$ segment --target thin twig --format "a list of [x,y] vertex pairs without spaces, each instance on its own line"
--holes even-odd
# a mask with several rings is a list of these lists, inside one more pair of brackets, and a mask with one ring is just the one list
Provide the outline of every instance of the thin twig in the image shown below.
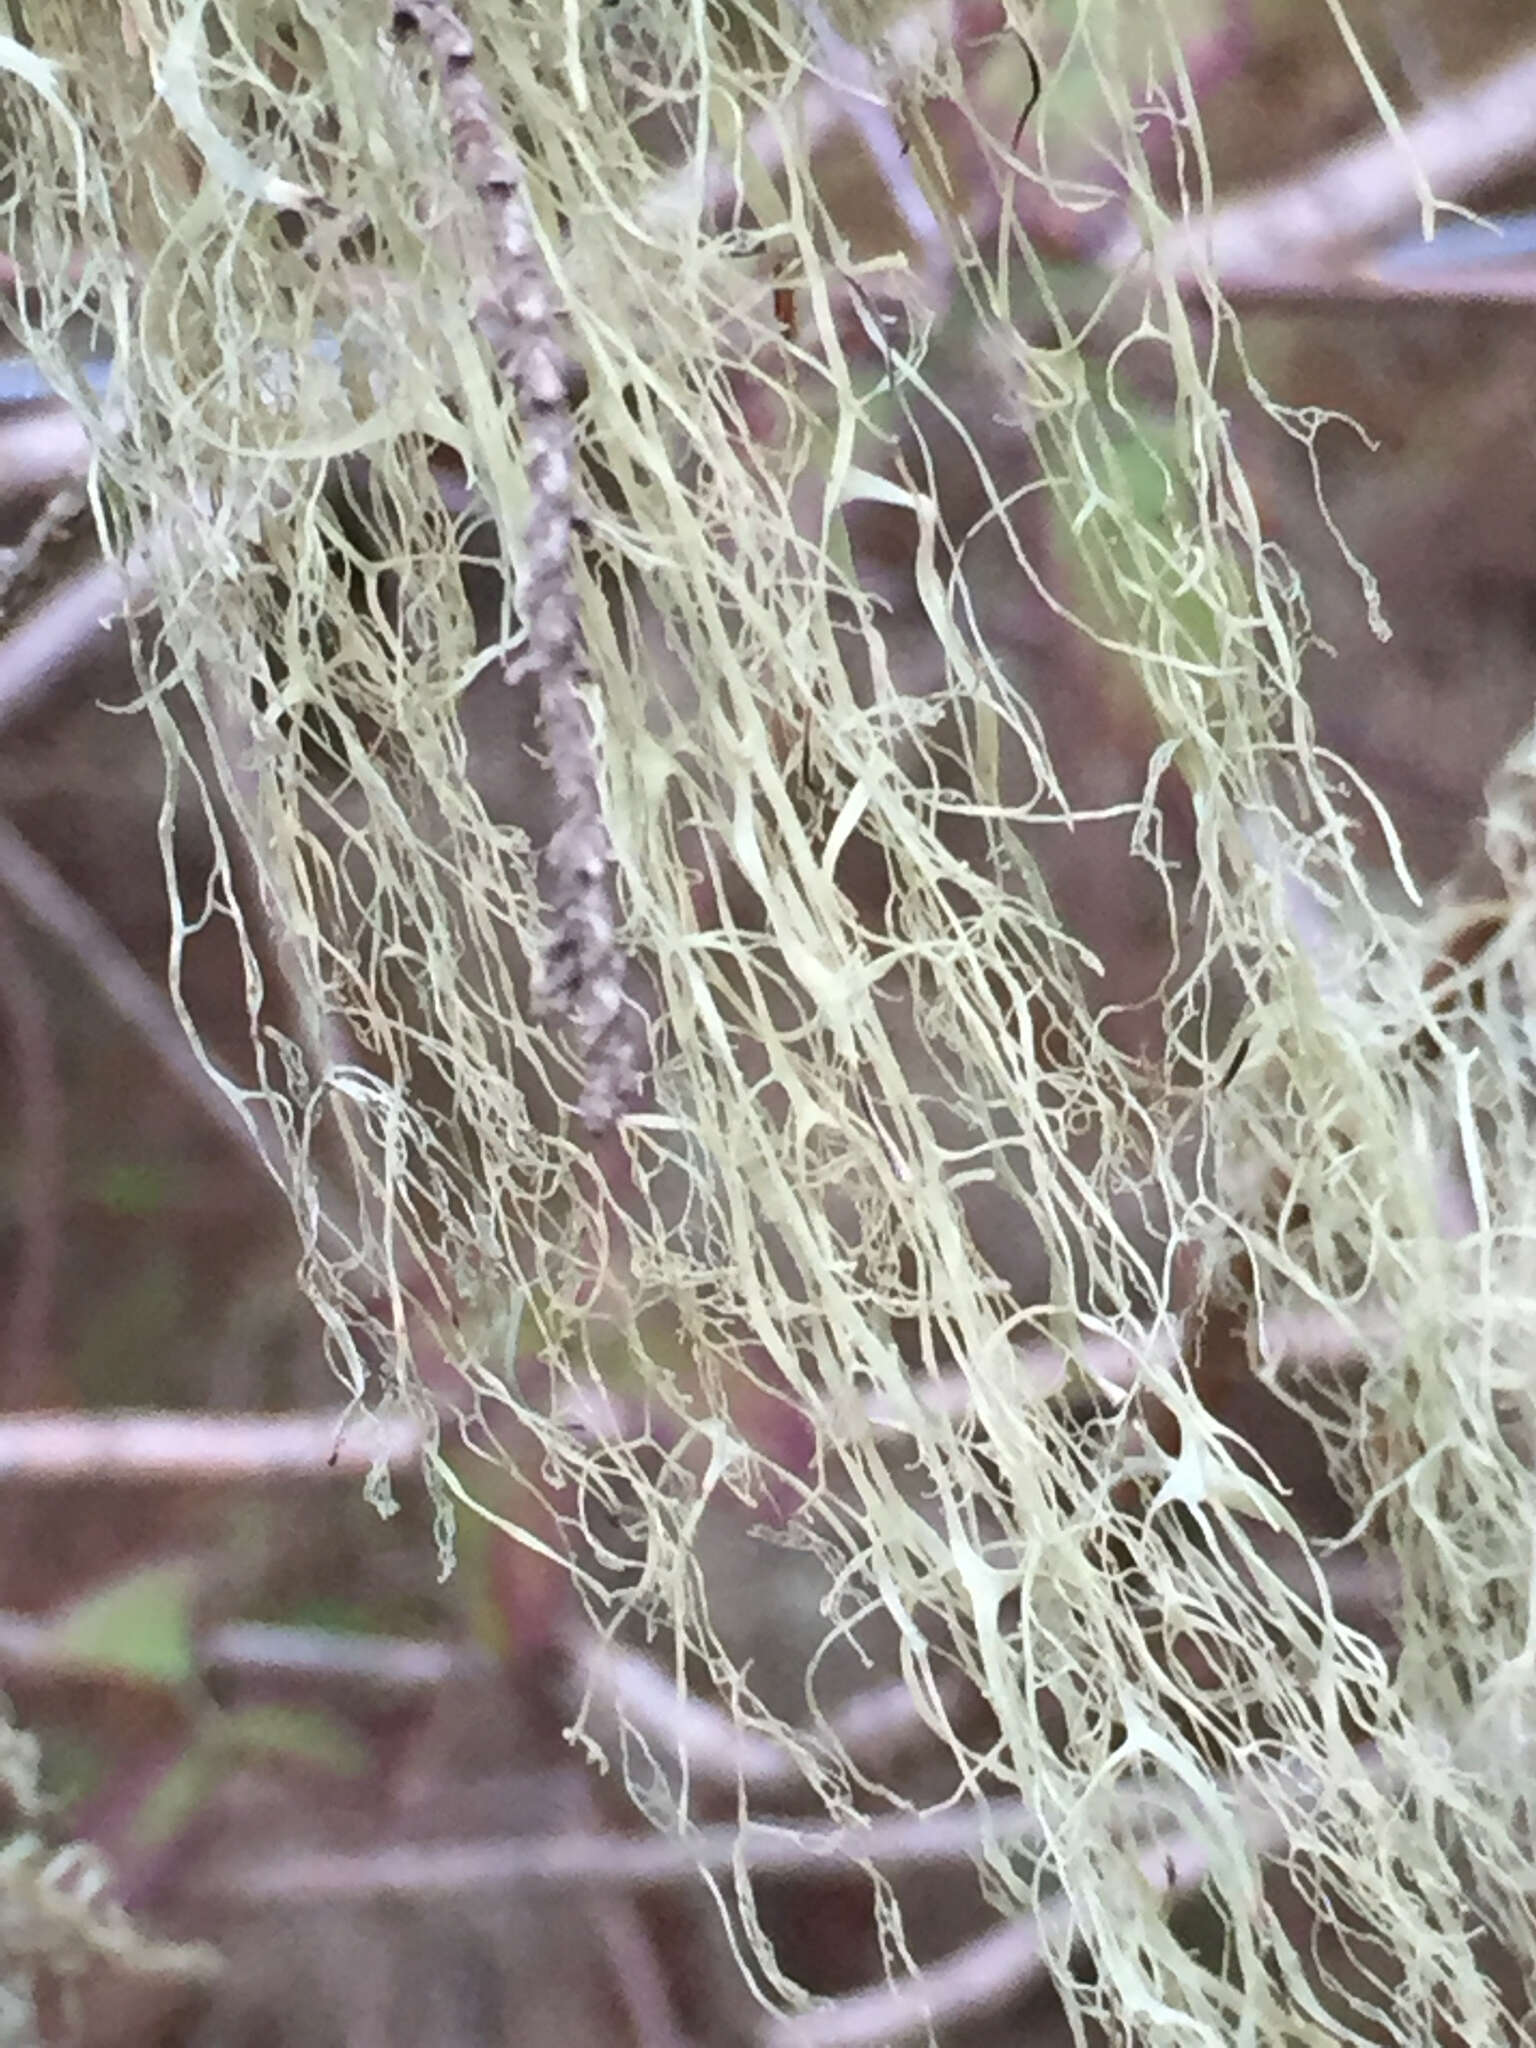
[[[1402,141],[1388,134],[1359,142],[1316,163],[1298,177],[1251,194],[1165,237],[1158,254],[1174,276],[1189,276],[1205,260],[1225,290],[1273,284],[1300,273],[1315,275],[1320,255],[1369,242],[1418,213],[1426,184],[1440,202],[1455,202],[1529,159],[1536,147],[1536,50],[1529,50],[1478,82],[1443,98],[1403,124]],[[1104,260],[1113,268],[1130,264],[1141,255],[1140,229],[1130,226],[1110,243]]]
[[[583,1635],[569,1645],[582,1690],[613,1720],[666,1752],[692,1775],[722,1786],[760,1792],[802,1786],[806,1781],[805,1763],[797,1753],[761,1732],[740,1727],[725,1710],[707,1701],[680,1694],[676,1685],[650,1658]],[[906,1685],[899,1680],[855,1694],[827,1718],[828,1731],[842,1753],[864,1767],[931,1735]]]
[[[1274,1554],[1262,1552],[1265,1569],[1306,1599],[1314,1595],[1321,1577],[1333,1615],[1347,1625],[1369,1631],[1388,1627],[1402,1595],[1401,1572],[1395,1561],[1355,1551],[1313,1559],[1288,1546]],[[1251,1584],[1253,1574],[1243,1569],[1243,1577]]]
[[6,1396],[20,1406],[41,1404],[59,1393],[52,1385],[51,1329],[62,1240],[64,1197],[64,1107],[46,998],[8,914],[0,908],[0,999],[18,1108],[14,1124],[20,1148],[15,1170],[20,1222],[19,1253],[6,1328],[7,1348]]
[[615,854],[603,810],[597,748],[583,692],[588,676],[583,617],[573,551],[577,455],[570,396],[576,382],[574,366],[561,336],[558,294],[542,253],[520,159],[503,129],[495,101],[475,70],[475,38],[444,0],[421,0],[392,9],[392,29],[398,40],[417,34],[429,49],[440,78],[455,166],[480,203],[491,242],[490,272],[476,311],[476,321],[519,412],[523,430],[531,505],[516,599],[527,651],[506,661],[508,683],[536,685],[542,734],[562,817],[544,854],[552,916],[539,978],[540,1004],[570,1020],[586,1062],[580,1114],[592,1130],[609,1129],[638,1088],[641,1052],[636,1011],[625,996],[627,962],[618,939],[619,911],[613,881]]
[[0,641],[0,733],[35,707],[59,678],[75,666],[92,660],[99,667],[109,647],[108,635],[120,633],[128,585],[118,565],[103,562],[76,575],[43,602],[33,607]]
[[[434,1694],[450,1681],[482,1668],[489,1661],[482,1653],[447,1643],[344,1633],[336,1630],[255,1623],[231,1623],[211,1630],[198,1647],[201,1668],[212,1677],[246,1680],[260,1678],[346,1689],[356,1686],[372,1692],[406,1696]],[[417,1453],[392,1461],[408,1465]]]
[[[47,409],[23,414],[0,423],[0,499],[8,504],[56,488],[85,474],[91,448],[84,425],[70,409],[52,403]],[[56,395],[30,364],[23,363],[20,370],[37,378],[36,395],[51,399]],[[0,391],[0,399],[11,395]]]
[[797,0],[797,4],[817,40],[820,72],[877,167],[894,204],[921,257],[924,275],[932,285],[952,267],[952,254],[947,237],[919,181],[869,57],[836,30],[818,0]]
[[169,1000],[150,980],[127,949],[87,905],[62,881],[10,822],[0,819],[0,883],[29,920],[63,945],[116,1014],[131,1027],[170,1079],[245,1151],[263,1155],[253,1129],[195,1053]]
[[299,1904],[396,1896],[415,1898],[534,1887],[672,1885],[740,1870],[805,1879],[838,1878],[863,1865],[895,1869],[968,1859],[990,1844],[1037,1839],[1038,1825],[1032,1809],[1019,1801],[890,1816],[859,1826],[769,1824],[762,1822],[706,1827],[681,1836],[625,1837],[592,1833],[392,1847],[359,1853],[297,1852],[227,1869],[211,1880],[222,1894],[248,1901],[286,1901]]
[[[1064,1389],[1074,1363],[1084,1381],[1115,1393],[1129,1392],[1148,1365],[1165,1369],[1175,1366],[1181,1354],[1176,1333],[1148,1330],[1133,1340],[1091,1335],[1071,1349],[1042,1343],[1015,1347],[1009,1364],[1022,1398],[1039,1401]],[[1321,1311],[1293,1311],[1265,1316],[1259,1334],[1259,1361],[1270,1370],[1349,1363],[1392,1341],[1395,1326],[1386,1314],[1343,1318]],[[974,1406],[974,1385],[966,1374],[950,1371],[912,1382],[911,1396],[926,1412],[962,1416]],[[899,1432],[912,1426],[909,1401],[876,1394],[866,1405],[870,1420],[880,1429]]]
[[[765,2048],[880,2048],[939,2026],[982,2017],[1017,1998],[1042,1980],[1051,1943],[1063,1939],[1073,1923],[1069,1903],[1061,1898],[1031,1918],[1004,1923],[917,1977],[854,1994],[800,2015],[771,2022],[762,2035]],[[1149,1881],[1167,1889],[1168,1868],[1160,1850],[1142,1862]]]
[[[206,1679],[228,1682],[273,1681],[329,1692],[361,1692],[404,1699],[434,1696],[448,1681],[480,1667],[484,1661],[475,1653],[450,1644],[255,1623],[235,1623],[212,1629],[197,1644],[198,1669]],[[0,1669],[9,1683],[21,1678],[35,1683],[78,1677],[78,1666],[60,1649],[57,1631],[48,1619],[0,1611]]]
[[1143,152],[1148,169],[1154,177],[1177,175],[1181,143],[1174,100],[1182,97],[1198,109],[1222,86],[1242,74],[1255,57],[1259,37],[1253,15],[1253,0],[1224,0],[1203,32],[1196,35],[1180,49],[1179,66],[1183,78],[1177,83],[1167,76],[1159,89],[1135,100],[1136,117],[1143,136]]
[[[785,104],[765,108],[747,126],[738,151],[712,150],[703,161],[702,172],[695,158],[663,180],[640,206],[640,222],[652,224],[697,210],[707,225],[722,225],[745,198],[738,166],[746,157],[771,176],[783,168],[786,142],[790,139],[809,156],[850,119],[853,110],[846,82],[809,73],[797,76],[791,119]],[[894,75],[917,74],[934,41],[949,25],[949,0],[933,0],[897,20],[882,36]]]
[[765,1735],[738,1726],[727,1714],[702,1700],[684,1696],[652,1660],[584,1634],[570,1645],[581,1689],[604,1707],[607,1715],[663,1748],[690,1772],[721,1784],[764,1790],[797,1783],[802,1776],[795,1757]]
[[[655,1943],[632,1892],[602,1888],[588,1894],[585,1901],[588,1918],[607,1959],[616,1994],[627,2017],[636,2048],[684,2048],[685,2038]],[[582,1772],[569,1781],[580,1825],[595,1831],[600,1819],[590,1775]]]
[[0,1416],[0,1481],[41,1485],[82,1481],[150,1484],[260,1482],[367,1473],[381,1460],[393,1468],[411,1468],[419,1461],[423,1442],[420,1426],[413,1419],[367,1417],[348,1426],[333,1410],[310,1413],[225,1415],[118,1412],[106,1414],[44,1413]]
[[1447,81],[1435,34],[1422,0],[1378,0],[1377,13],[1405,80],[1414,96],[1423,104],[1430,104],[1443,94]]
[[[767,2024],[761,2036],[762,2048],[891,2048],[900,2041],[930,2034],[936,2027],[984,2017],[1044,1984],[1051,1955],[1083,1938],[1080,1918],[1070,1898],[1060,1893],[1031,1915],[999,1926],[947,1959],[905,1980],[885,1984]],[[1158,1898],[1190,1898],[1205,1884],[1212,1858],[1212,1841],[1180,1831],[1163,1835],[1136,1859],[1140,1879]],[[1256,1859],[1276,1853],[1289,1839],[1294,1817],[1251,1800],[1245,1817],[1248,1843]],[[1375,1752],[1362,1750],[1358,1759],[1372,1777],[1381,1774]],[[1306,1792],[1298,1788],[1300,1804],[1312,1803]]]
[[83,539],[94,539],[94,517],[85,483],[73,478],[55,490],[16,548],[10,551],[0,576],[0,627],[25,610],[50,579],[56,580],[63,566],[79,553]]
[[[1331,317],[1357,309],[1374,316],[1382,306],[1463,304],[1528,305],[1536,301],[1536,264],[1528,258],[1518,261],[1444,265],[1440,268],[1389,269],[1372,260],[1346,270],[1326,261],[1276,274],[1245,276],[1224,274],[1220,281],[1224,293],[1235,306],[1249,308],[1277,305],[1304,311],[1315,309]],[[1188,280],[1189,291],[1200,289],[1193,280]]]

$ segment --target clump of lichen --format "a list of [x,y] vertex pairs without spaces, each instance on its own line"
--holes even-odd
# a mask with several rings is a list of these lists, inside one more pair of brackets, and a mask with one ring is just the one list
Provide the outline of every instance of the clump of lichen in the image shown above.
[[[1475,2024],[1490,2002],[1468,1898],[1533,1962],[1514,1898],[1529,1872],[1506,1740],[1531,1590],[1529,1478],[1508,1424],[1521,1274],[1505,1232],[1536,1186],[1518,1149],[1476,1236],[1452,1252],[1425,1194],[1446,1136],[1445,1077],[1383,1056],[1430,1020],[1410,925],[1375,906],[1298,689],[1306,610],[1259,525],[1189,301],[1226,332],[1215,282],[1174,278],[1144,143],[1147,78],[1184,79],[1176,19],[1083,0],[1046,51],[1030,150],[1021,150],[1023,10],[966,80],[936,31],[782,6],[486,9],[473,38],[442,9],[255,5],[94,7],[29,5],[30,50],[0,62],[30,171],[11,235],[38,287],[18,315],[63,382],[82,313],[115,345],[106,400],[83,390],[103,521],[161,622],[140,648],[145,709],[165,744],[175,983],[205,919],[235,930],[248,973],[250,1060],[230,1081],[291,1192],[310,1289],[339,1375],[358,1400],[404,1402],[523,1479],[534,1513],[434,1453],[437,1488],[567,1561],[595,1621],[669,1630],[678,1668],[788,1748],[833,1814],[852,1821],[861,1777],[833,1734],[771,1710],[736,1666],[695,1538],[722,1502],[759,1516],[765,1559],[798,1545],[829,1569],[828,1648],[889,1622],[920,1714],[968,1784],[1028,1800],[1039,1836],[988,1852],[997,1897],[1021,1912],[1064,1900],[1071,1933],[1049,1956],[1068,2003],[1140,2038],[1287,2040],[1297,2012],[1332,2041]],[[1255,1332],[1298,1311],[1332,1312],[1368,1363],[1347,1394],[1288,1388],[1406,1566],[1406,1654],[1398,1671],[1276,1563],[1316,1560],[1277,1483],[1204,1402],[1187,1354],[1190,1251],[1206,1277],[1239,1275]],[[1047,841],[1104,819],[1060,774],[999,606],[971,566],[984,557],[1126,675],[1153,740],[1144,788],[1117,802],[1127,880],[1166,906],[1168,968],[1134,1048],[1095,995],[1097,967],[1047,880]],[[1279,1837],[1296,1880],[1407,1961],[1364,2022],[1260,1899],[1261,1862]],[[1122,205],[1141,253],[1088,316],[1016,223],[1015,181],[1061,208]],[[890,246],[858,259],[822,191],[801,89],[811,62],[860,126]],[[1228,1950],[1219,1970],[1194,1958],[1145,1873],[1147,1812],[1198,1840]],[[909,536],[905,608],[864,580],[853,531],[873,507]],[[1008,460],[969,443],[938,369],[964,335]],[[926,459],[957,435],[981,478],[976,523],[952,532]],[[956,201],[933,108],[969,92],[977,200]],[[592,1056],[629,1003],[648,1041],[591,1113]],[[183,905],[173,882],[189,810],[219,849],[211,900]],[[1178,97],[1181,209],[1208,205],[1194,109]],[[1179,776],[1194,820],[1182,868],[1160,838],[1157,788]],[[1330,907],[1338,959],[1309,944],[1295,891]],[[764,1996],[796,1997],[743,1905]],[[1044,565],[1012,514],[1045,504],[1057,560]],[[1043,1341],[1078,1369],[1047,1386],[1020,1366]],[[984,1723],[948,1712],[955,1677],[985,1700]],[[279,953],[295,1000],[279,1024],[267,982]],[[911,1965],[894,1911],[882,1924],[891,1971]],[[1113,1353],[1144,1400],[1094,1370]]]

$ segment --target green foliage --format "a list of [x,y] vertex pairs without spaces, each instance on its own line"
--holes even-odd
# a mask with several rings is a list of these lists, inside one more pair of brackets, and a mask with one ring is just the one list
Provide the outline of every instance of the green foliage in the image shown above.
[[178,1837],[210,1801],[228,1775],[246,1766],[284,1766],[350,1777],[362,1775],[368,1767],[367,1749],[333,1715],[269,1704],[204,1714],[179,1755],[160,1775],[135,1812],[129,1832],[134,1848],[153,1851]]
[[155,1216],[175,1194],[174,1177],[159,1163],[122,1161],[106,1166],[99,1173],[96,1183],[96,1198],[118,1214],[135,1217]]
[[54,1653],[61,1662],[175,1688],[189,1686],[197,1674],[191,1615],[199,1577],[194,1566],[183,1563],[164,1563],[141,1568],[112,1583],[94,1588],[60,1617],[52,1632]]

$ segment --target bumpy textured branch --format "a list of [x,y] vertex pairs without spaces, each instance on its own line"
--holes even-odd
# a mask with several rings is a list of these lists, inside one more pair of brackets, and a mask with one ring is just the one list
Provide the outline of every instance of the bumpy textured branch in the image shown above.
[[571,1019],[587,1061],[581,1111],[590,1128],[613,1124],[638,1081],[638,1013],[625,1001],[626,960],[618,941],[612,843],[602,811],[596,745],[582,689],[587,674],[579,595],[572,562],[575,442],[569,399],[574,374],[559,332],[557,294],[537,242],[521,162],[503,131],[492,95],[474,71],[475,39],[452,8],[429,1],[392,10],[395,38],[421,37],[440,75],[456,169],[477,194],[491,235],[490,277],[475,318],[515,402],[523,428],[532,507],[517,600],[526,635],[526,652],[508,667],[508,682],[537,684],[540,722],[562,817],[545,853],[552,925],[538,979],[541,1006]]

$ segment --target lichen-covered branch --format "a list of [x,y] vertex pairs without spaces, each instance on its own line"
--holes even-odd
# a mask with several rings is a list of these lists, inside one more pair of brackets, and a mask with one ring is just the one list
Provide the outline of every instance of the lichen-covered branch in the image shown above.
[[597,749],[582,691],[587,675],[584,633],[572,555],[576,449],[569,399],[573,371],[560,333],[557,295],[537,241],[521,163],[503,129],[492,96],[476,72],[474,38],[452,7],[429,1],[394,8],[391,27],[397,39],[419,37],[429,49],[440,77],[456,168],[478,197],[491,238],[490,273],[476,311],[477,324],[516,403],[524,436],[531,505],[517,599],[527,645],[508,665],[508,681],[537,686],[540,722],[562,817],[546,850],[546,878],[552,921],[538,980],[542,1006],[570,1019],[587,1061],[580,1111],[590,1128],[603,1130],[614,1122],[638,1080],[638,1014],[625,999],[626,960],[617,935],[618,907],[612,878],[614,851],[602,807]]

